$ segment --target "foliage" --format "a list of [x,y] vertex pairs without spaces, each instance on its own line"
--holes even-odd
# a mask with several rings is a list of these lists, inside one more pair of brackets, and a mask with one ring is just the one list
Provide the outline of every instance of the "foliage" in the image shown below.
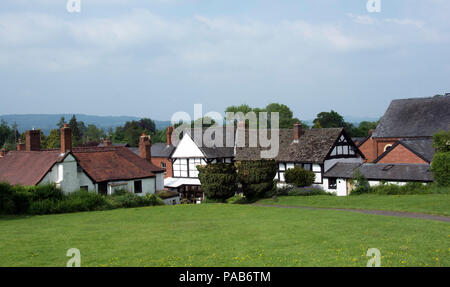
[[4,182],[0,184],[0,214],[30,214],[37,215],[63,213],[109,209],[127,207],[151,206],[156,205],[164,205],[163,201],[158,197],[152,194],[148,194],[142,197],[125,191],[119,192],[112,196],[106,197],[96,193],[83,190],[76,191],[65,195],[53,184],[28,187],[18,186],[12,186]]
[[315,173],[311,171],[303,169],[303,168],[299,166],[295,166],[294,168],[286,170],[285,173],[285,179],[286,183],[292,184],[295,186],[300,187],[304,187],[309,186],[313,184],[315,180]]
[[435,182],[442,186],[450,186],[450,152],[448,151],[446,152],[439,152],[435,153],[432,161],[431,168]]
[[232,197],[229,198],[225,201],[229,204],[245,204],[249,203],[249,202],[246,197],[241,194],[237,194]]
[[333,196],[336,194],[327,192],[322,189],[318,188],[295,188],[290,190],[289,190],[287,195],[290,196],[309,196],[322,195]]
[[202,189],[203,189],[207,198],[224,200],[234,195],[237,190],[237,178],[236,169],[234,164],[228,163],[216,163],[214,164],[209,164],[205,166],[197,166],[199,173],[198,177],[202,185]]
[[424,184],[417,182],[410,182],[404,185],[390,184],[382,183],[378,185],[370,187],[364,192],[356,191],[355,190],[351,192],[351,195],[371,194],[382,195],[410,195],[433,194],[440,194],[445,193],[450,194],[450,189],[441,187],[435,183],[428,184]]
[[314,128],[334,128],[343,127],[346,131],[350,137],[364,137],[368,136],[369,131],[374,129],[378,126],[378,121],[374,122],[364,121],[360,122],[358,127],[355,127],[352,123],[346,122],[342,116],[338,113],[333,110],[329,112],[323,112],[319,113],[314,121]]
[[261,160],[257,161],[242,161],[239,163],[237,168],[238,172],[238,181],[242,184],[242,188],[244,196],[248,199],[260,198],[264,197],[267,193],[272,191],[275,187],[274,178],[276,174],[278,169],[278,163],[274,160]]
[[14,124],[10,127],[6,121],[2,120],[0,122],[0,149],[5,146],[9,150],[14,149],[16,140],[20,137],[20,135],[17,131],[17,126],[18,125]]
[[354,189],[351,192],[352,196],[353,195],[368,193],[370,192],[370,186],[368,181],[365,177],[360,171],[359,169],[356,169],[353,175],[352,181],[354,185]]
[[[264,108],[253,108],[247,105],[234,106],[230,106],[226,108],[225,113],[237,113],[241,112],[245,115],[250,112],[254,112],[259,120],[259,112],[267,112],[267,118],[268,122],[267,125],[269,129],[271,124],[270,112],[279,112],[279,128],[292,128],[295,123],[301,121],[297,118],[293,118],[293,113],[287,105],[276,103],[271,103]],[[302,124],[306,130],[309,128],[306,124]],[[248,120],[246,120],[247,126],[250,126]]]
[[438,153],[443,152],[450,152],[450,131],[442,131],[435,133],[433,136],[433,146]]

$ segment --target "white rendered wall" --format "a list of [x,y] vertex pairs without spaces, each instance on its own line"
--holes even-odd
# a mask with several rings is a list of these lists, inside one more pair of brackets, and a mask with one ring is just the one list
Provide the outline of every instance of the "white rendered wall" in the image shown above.
[[202,152],[189,135],[185,134],[181,140],[178,144],[172,156],[172,158],[184,158],[197,157],[204,158],[204,154]]

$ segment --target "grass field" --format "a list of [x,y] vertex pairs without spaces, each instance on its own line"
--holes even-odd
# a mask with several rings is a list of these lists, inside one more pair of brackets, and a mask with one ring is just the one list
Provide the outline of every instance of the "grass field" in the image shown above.
[[0,218],[0,266],[65,266],[68,259],[66,253],[69,248],[78,248],[81,253],[81,266],[365,266],[369,258],[365,255],[369,248],[378,248],[381,252],[381,266],[450,266],[450,224],[443,222],[352,213],[348,212],[320,210],[286,209],[246,205],[204,204],[194,205],[166,206],[42,216]]
[[272,199],[265,199],[257,202],[263,204],[318,207],[342,208],[361,209],[386,210],[391,211],[400,211],[422,213],[450,216],[450,194],[427,194],[425,195],[366,195],[339,197],[335,196],[289,196],[279,197],[277,202]]

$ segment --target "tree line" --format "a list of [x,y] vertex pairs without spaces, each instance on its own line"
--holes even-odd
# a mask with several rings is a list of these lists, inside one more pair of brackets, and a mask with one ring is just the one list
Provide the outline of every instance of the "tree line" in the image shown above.
[[[139,120],[127,121],[124,125],[107,129],[99,128],[93,124],[86,124],[82,121],[78,121],[74,114],[68,121],[63,116],[56,124],[56,128],[51,130],[48,136],[41,132],[41,146],[45,149],[60,148],[60,133],[59,129],[66,124],[72,129],[73,143],[74,146],[92,146],[97,144],[108,138],[114,143],[125,143],[131,146],[138,146],[140,136],[144,133],[150,135],[153,143],[162,142],[166,142],[166,129],[158,130],[153,119],[147,118],[143,118]],[[363,121],[357,126],[344,120],[340,114],[334,111],[318,113],[313,122],[312,128],[294,116],[292,110],[286,105],[278,103],[272,103],[263,108],[253,107],[246,105],[230,106],[226,108],[225,113],[230,112],[241,112],[245,114],[249,112],[255,112],[258,117],[260,112],[267,112],[269,116],[271,112],[279,112],[279,128],[285,129],[292,128],[296,122],[300,122],[305,129],[314,128],[330,128],[343,127],[351,137],[364,137],[368,136],[369,130],[376,128],[378,122]],[[25,133],[20,134],[15,123],[10,126],[3,119],[0,123],[0,146],[4,147],[8,150],[14,150],[19,138],[25,141]],[[206,118],[193,120],[191,126],[200,121],[204,121]],[[206,127],[216,123],[210,119],[208,124],[202,126]]]

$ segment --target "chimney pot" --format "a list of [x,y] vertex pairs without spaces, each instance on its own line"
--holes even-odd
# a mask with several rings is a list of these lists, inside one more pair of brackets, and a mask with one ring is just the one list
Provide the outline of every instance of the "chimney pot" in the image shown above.
[[150,136],[145,135],[145,133],[142,133],[144,134],[140,137],[139,148],[139,153],[140,157],[148,161],[149,163],[151,160],[151,145],[152,145]]
[[296,122],[294,125],[293,132],[294,130],[294,141],[298,141],[300,137],[300,136],[304,134],[303,128],[300,122]]
[[64,125],[60,130],[61,149],[61,153],[65,154],[66,152],[70,152],[72,149],[72,132],[70,127],[66,124],[64,124]]
[[20,139],[19,138],[18,143],[16,147],[17,152],[18,151],[22,151],[26,150],[25,142],[24,144],[22,141],[22,139]]
[[41,140],[40,137],[40,131],[38,130],[28,130],[30,131],[26,131],[26,139],[25,150],[28,151],[40,151]]
[[112,146],[112,143],[110,139],[108,138],[106,138],[103,143],[104,146],[107,147]]
[[374,131],[374,129],[370,129],[368,132],[368,136],[371,137]]

